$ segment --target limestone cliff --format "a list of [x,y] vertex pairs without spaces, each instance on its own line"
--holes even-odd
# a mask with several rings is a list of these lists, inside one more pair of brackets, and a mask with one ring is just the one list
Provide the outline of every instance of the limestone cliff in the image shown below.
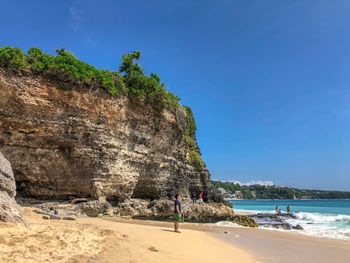
[[124,96],[110,96],[100,91],[74,88],[68,91],[60,90],[58,82],[47,77],[35,76],[30,73],[14,73],[0,69],[0,150],[11,161],[16,181],[18,195],[43,199],[68,199],[76,197],[121,201],[131,198],[153,199],[172,198],[177,191],[187,198],[192,191],[203,191],[205,199],[212,199],[209,171],[204,167],[200,169],[191,163],[184,138],[186,115],[181,106],[176,109],[166,108],[159,110],[152,101]]

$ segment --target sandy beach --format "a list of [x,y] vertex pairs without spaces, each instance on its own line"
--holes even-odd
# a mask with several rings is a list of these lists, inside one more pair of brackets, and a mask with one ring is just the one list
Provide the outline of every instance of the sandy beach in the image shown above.
[[158,262],[296,262],[347,262],[350,255],[350,241],[345,241],[311,237],[295,234],[257,229],[224,227],[200,224],[181,224],[182,234],[172,232],[173,223],[156,221],[105,217],[101,218],[80,218],[75,221],[51,220],[45,220],[39,215],[31,212],[32,208],[26,208],[26,219],[31,223],[30,227],[5,223],[0,223],[0,262]]
[[[250,255],[254,262],[285,263],[292,263],[296,262],[305,263],[322,263],[337,262],[342,263],[349,262],[350,254],[350,241],[307,236],[299,233],[283,232],[275,230],[256,229],[241,227],[231,227],[215,226],[212,224],[189,224],[182,224],[183,231],[191,230],[202,231],[216,238],[224,241],[237,248],[242,250]],[[165,222],[136,220],[129,220],[129,224],[138,224],[171,227],[171,223]],[[110,218],[104,220],[116,221],[120,221],[120,219]],[[224,262],[236,262],[234,261],[221,261]]]
[[199,262],[256,262],[251,255],[227,242],[219,239],[205,232],[192,229],[184,229],[181,234],[172,232],[172,223],[157,224],[160,222],[129,220],[117,220],[113,218],[80,218],[76,221],[43,220],[40,215],[34,214],[29,208],[25,208],[27,216],[25,217],[32,225],[28,227],[6,223],[0,223],[0,262],[129,262]]

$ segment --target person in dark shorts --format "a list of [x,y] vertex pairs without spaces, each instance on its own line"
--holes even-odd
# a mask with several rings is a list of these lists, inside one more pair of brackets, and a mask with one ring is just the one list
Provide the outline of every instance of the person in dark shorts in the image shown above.
[[287,207],[287,213],[290,214],[291,213],[291,209],[289,205]]
[[192,199],[194,205],[196,201],[196,195],[194,191],[192,194]]
[[181,205],[181,198],[179,194],[177,194],[175,195],[176,201],[175,199],[174,216],[174,232],[180,233],[179,228],[179,223],[182,222]]

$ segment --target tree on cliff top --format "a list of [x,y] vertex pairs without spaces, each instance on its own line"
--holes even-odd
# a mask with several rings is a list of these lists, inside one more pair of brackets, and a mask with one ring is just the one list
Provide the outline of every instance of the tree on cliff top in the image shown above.
[[139,60],[141,56],[141,52],[139,51],[131,51],[131,52],[122,56],[122,61],[120,66],[119,67],[119,72],[121,73],[126,72],[124,73],[129,74],[132,72],[138,72],[143,73],[143,71],[141,67],[137,64],[134,63],[134,59]]
[[57,48],[56,51],[57,55],[62,56],[66,56],[71,57],[76,59],[76,57],[73,53],[69,51],[64,48]]
[[171,106],[176,107],[179,105],[179,98],[171,93],[166,91],[164,83],[161,83],[160,77],[155,73],[151,73],[150,76],[146,76],[142,68],[139,64],[135,63],[135,60],[139,60],[141,57],[141,51],[132,51],[129,53],[123,55],[121,64],[119,68],[119,73],[123,74],[125,84],[129,94],[134,95],[140,97],[145,95],[147,98],[157,97],[161,100],[163,99],[171,105]]

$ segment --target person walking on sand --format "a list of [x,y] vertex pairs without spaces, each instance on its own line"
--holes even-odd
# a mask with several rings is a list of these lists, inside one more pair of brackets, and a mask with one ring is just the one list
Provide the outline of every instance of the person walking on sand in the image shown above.
[[179,194],[176,194],[175,197],[175,202],[174,217],[175,221],[174,222],[174,232],[180,233],[179,228],[179,224],[182,220],[181,207],[181,198]]
[[203,195],[202,191],[199,195],[199,199],[202,204],[203,201]]
[[196,195],[194,191],[192,194],[192,199],[194,205],[196,201]]
[[290,214],[291,213],[291,209],[289,205],[287,207],[287,213]]

